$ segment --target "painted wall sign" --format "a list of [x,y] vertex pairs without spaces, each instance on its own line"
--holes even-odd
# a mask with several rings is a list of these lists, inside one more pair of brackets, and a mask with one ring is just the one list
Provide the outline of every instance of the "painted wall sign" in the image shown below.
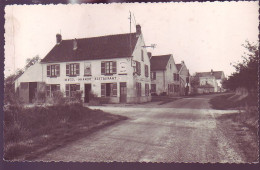
[[101,77],[79,77],[73,78],[75,77],[69,78],[65,78],[64,80],[68,82],[73,82],[88,81],[98,81],[103,80],[101,81],[112,80],[120,80],[120,77],[111,76],[105,77],[107,76],[103,76]]
[[120,63],[119,61],[119,74],[127,74],[127,63],[125,61],[121,61]]

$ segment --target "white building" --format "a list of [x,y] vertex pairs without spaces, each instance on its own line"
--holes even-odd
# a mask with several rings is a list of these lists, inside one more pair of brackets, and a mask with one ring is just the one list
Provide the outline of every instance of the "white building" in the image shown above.
[[224,90],[221,83],[225,77],[224,72],[222,71],[215,71],[211,70],[210,72],[197,72],[195,75],[196,78],[200,78],[199,79],[198,93],[203,93],[220,92],[224,92]]
[[169,96],[179,95],[180,89],[180,80],[177,68],[173,57],[172,54],[167,54],[169,55],[165,55],[153,56],[151,58],[151,78],[152,82],[151,87],[151,93],[154,95],[171,95]]
[[75,91],[82,91],[84,100],[85,102],[89,102],[89,97],[90,91],[102,99],[106,99],[108,103],[136,103],[147,102],[151,100],[150,91],[150,86],[151,82],[150,75],[150,59],[145,48],[145,44],[140,25],[136,25],[136,33],[131,33],[88,38],[63,40],[59,33],[56,37],[57,43],[47,55],[42,60],[40,64],[37,64],[28,69],[22,76],[17,79],[15,85],[25,102],[33,102],[37,92],[41,90],[45,90],[47,96],[52,96],[53,92],[59,90],[64,93],[64,96],[68,97],[72,96]]

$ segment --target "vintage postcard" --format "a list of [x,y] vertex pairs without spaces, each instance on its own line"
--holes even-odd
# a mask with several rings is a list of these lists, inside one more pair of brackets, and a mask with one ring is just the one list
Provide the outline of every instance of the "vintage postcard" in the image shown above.
[[212,163],[259,163],[258,126],[258,45],[258,1],[227,2],[151,3],[74,4],[44,5],[6,5],[5,10],[5,33],[4,132],[4,160],[9,161],[115,162]]

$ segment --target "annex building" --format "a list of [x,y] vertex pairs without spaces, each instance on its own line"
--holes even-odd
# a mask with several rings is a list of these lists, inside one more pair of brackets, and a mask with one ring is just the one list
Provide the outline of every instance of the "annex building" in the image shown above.
[[30,103],[34,101],[34,99],[39,91],[45,91],[47,97],[51,97],[54,91],[61,91],[67,97],[73,96],[75,91],[83,91],[83,102],[89,102],[90,93],[94,94],[98,97],[106,99],[108,103],[138,103],[151,101],[150,90],[151,86],[150,71],[150,59],[145,48],[145,44],[140,25],[136,25],[136,33],[130,33],[87,38],[63,40],[60,34],[56,34],[56,44],[44,58],[38,63],[32,66],[20,77],[16,80],[15,85],[18,90],[20,95],[26,103]]

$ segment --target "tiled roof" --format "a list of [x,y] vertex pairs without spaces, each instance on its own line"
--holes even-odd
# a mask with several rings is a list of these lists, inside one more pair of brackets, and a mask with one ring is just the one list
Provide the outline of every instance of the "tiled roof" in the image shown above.
[[176,64],[177,69],[179,72],[182,66],[182,64]]
[[[75,61],[84,60],[103,59],[118,58],[131,57],[134,49],[137,42],[138,38],[135,33],[121,34],[96,37],[77,39],[77,49],[73,51],[73,45],[74,39],[64,40],[61,41],[60,44],[54,46],[52,50],[46,55],[42,62],[56,62]],[[131,45],[132,49],[130,49],[130,36],[131,38]]]
[[165,70],[168,62],[171,56],[171,54],[167,54],[169,55],[152,56],[151,61],[150,59],[151,65],[151,71],[161,70]]
[[213,71],[213,75],[212,72],[200,72],[196,73],[196,75],[194,76],[201,77],[208,77],[213,76],[217,79],[221,79],[221,77],[223,73],[223,71]]

